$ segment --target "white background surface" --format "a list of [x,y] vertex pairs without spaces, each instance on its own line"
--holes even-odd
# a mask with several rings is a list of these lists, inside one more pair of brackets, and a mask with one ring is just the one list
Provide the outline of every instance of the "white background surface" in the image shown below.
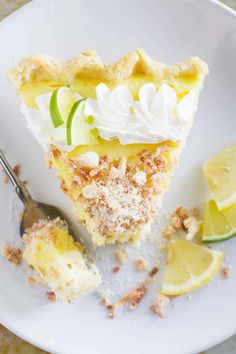
[[[5,73],[15,60],[33,52],[41,52],[61,57],[68,58],[89,47],[97,50],[104,60],[108,62],[137,47],[142,47],[153,57],[171,63],[193,55],[199,55],[209,63],[211,74],[208,78],[193,131],[184,152],[180,167],[165,202],[165,209],[171,208],[180,202],[185,202],[193,205],[198,204],[204,199],[203,182],[201,175],[201,165],[203,161],[222,147],[235,141],[235,106],[234,99],[235,85],[236,39],[235,16],[207,1],[145,1],[145,8],[142,1],[104,1],[96,2],[70,1],[70,6],[65,7],[66,1],[37,1],[15,14],[0,25],[0,41],[6,45],[1,60],[0,76],[1,104],[1,123],[0,138],[2,147],[6,150],[10,160],[20,162],[24,173],[30,180],[30,188],[35,197],[64,207],[66,199],[61,196],[53,174],[46,170],[40,149],[25,128],[24,121],[19,112],[17,97],[6,80]],[[160,321],[147,313],[148,302],[132,314],[121,314],[113,323],[107,319],[103,308],[99,307],[93,296],[83,300],[74,308],[59,304],[53,307],[44,301],[41,293],[36,290],[29,290],[24,284],[22,275],[15,272],[0,259],[0,319],[13,330],[39,345],[47,344],[47,349],[65,353],[78,353],[78,341],[83,353],[125,353],[130,351],[156,353],[157,344],[160,353],[185,353],[196,352],[221,341],[235,332],[235,303],[236,281],[233,271],[230,279],[219,283],[215,280],[207,287],[194,291],[192,302],[187,302],[185,296],[177,300],[177,308],[168,308],[165,321]],[[8,219],[9,209],[12,204],[9,200],[10,186],[4,189],[4,204],[0,204],[0,221],[3,226],[2,240],[15,232],[12,220]],[[234,270],[236,264],[234,253],[235,239],[223,245]]]

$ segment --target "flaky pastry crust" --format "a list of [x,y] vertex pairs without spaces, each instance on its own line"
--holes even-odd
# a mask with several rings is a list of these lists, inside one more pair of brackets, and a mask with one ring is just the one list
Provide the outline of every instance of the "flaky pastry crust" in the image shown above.
[[87,50],[68,61],[59,60],[49,56],[43,55],[34,55],[24,58],[11,69],[9,73],[9,78],[18,91],[26,84],[32,82],[53,81],[59,84],[73,84],[81,78],[95,79],[116,84],[120,84],[134,74],[145,74],[150,76],[157,80],[169,79],[184,75],[203,77],[208,71],[207,64],[198,57],[194,57],[171,66],[165,64],[151,59],[142,49],[138,49],[129,53],[114,63],[107,65],[103,64],[96,52],[91,50]]

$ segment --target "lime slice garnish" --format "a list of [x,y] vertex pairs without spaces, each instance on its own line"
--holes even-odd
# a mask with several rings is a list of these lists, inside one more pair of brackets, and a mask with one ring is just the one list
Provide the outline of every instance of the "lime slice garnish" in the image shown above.
[[210,200],[205,206],[203,223],[202,234],[202,238],[203,242],[216,242],[225,240],[230,238],[236,235],[236,203],[228,208],[223,210],[219,210],[214,200]]
[[68,116],[75,101],[72,91],[67,87],[61,87],[57,89],[52,93],[52,94],[50,102],[50,114],[53,125],[56,128],[64,124],[67,120]]
[[85,100],[87,99],[82,99],[74,103],[74,104],[69,114],[69,116],[67,122],[67,141],[68,145],[94,145],[98,143],[97,138],[96,140],[96,135],[90,128],[89,124],[86,122],[84,114],[84,110]]

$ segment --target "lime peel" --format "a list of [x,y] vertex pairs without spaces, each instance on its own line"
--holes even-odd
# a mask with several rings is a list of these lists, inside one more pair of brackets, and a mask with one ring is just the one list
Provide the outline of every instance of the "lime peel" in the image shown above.
[[[70,112],[67,122],[66,132],[67,136],[67,144],[70,145],[94,145],[98,143],[97,139],[96,138],[97,134],[97,130],[95,129],[90,129],[90,128],[84,116],[83,111],[84,104],[83,104],[86,99],[87,98],[83,98],[76,102],[73,106]],[[74,134],[74,138],[73,140],[73,136]]]
[[56,128],[64,124],[67,120],[70,111],[72,106],[75,102],[73,94],[69,87],[63,86],[53,91],[50,101],[50,114],[51,118],[54,128]]
[[67,141],[68,145],[72,145],[72,123],[76,112],[79,106],[85,99],[85,98],[80,100],[75,103],[74,104],[71,109],[67,122],[67,130],[66,128],[67,136]]
[[209,200],[205,207],[202,233],[202,242],[219,242],[236,236],[236,203],[228,208],[223,210],[219,210],[215,201],[213,200]]

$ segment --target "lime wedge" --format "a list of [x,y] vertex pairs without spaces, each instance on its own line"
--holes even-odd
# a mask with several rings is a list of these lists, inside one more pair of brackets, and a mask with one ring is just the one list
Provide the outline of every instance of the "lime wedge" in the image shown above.
[[215,201],[211,199],[205,206],[203,222],[202,234],[202,238],[203,242],[217,242],[225,240],[230,238],[236,235],[236,204],[234,204],[228,208],[223,210],[219,210]]
[[84,111],[85,99],[81,99],[75,103],[74,104],[70,112],[68,117],[66,131],[67,129],[67,141],[68,145],[94,145],[98,143],[95,132],[90,129],[89,125],[85,120]]
[[50,114],[53,125],[56,128],[64,124],[67,120],[68,116],[75,101],[72,91],[67,87],[61,87],[57,89],[52,93],[52,94],[50,102]]

